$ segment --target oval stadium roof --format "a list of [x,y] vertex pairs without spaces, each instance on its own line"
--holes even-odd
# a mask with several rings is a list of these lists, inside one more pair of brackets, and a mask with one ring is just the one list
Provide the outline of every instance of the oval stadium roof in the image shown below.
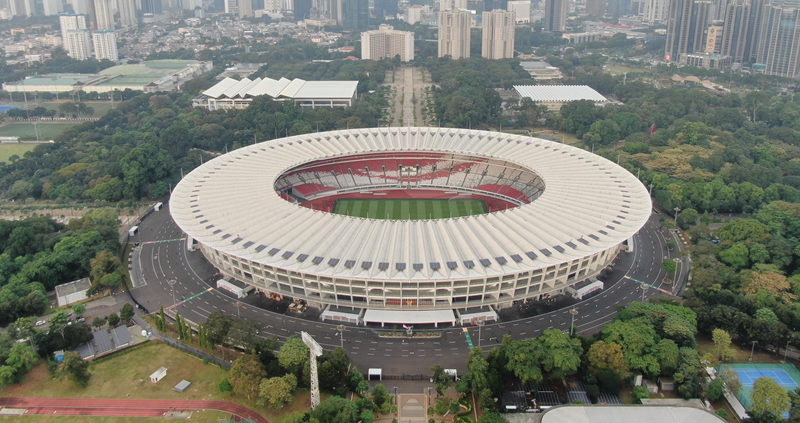
[[[446,279],[487,276],[537,269],[595,254],[626,241],[646,223],[651,211],[651,200],[645,187],[629,172],[606,159],[577,148],[537,138],[493,132],[460,129],[391,127],[347,130],[301,135],[255,144],[215,158],[192,171],[176,187],[171,198],[171,212],[177,224],[200,243],[235,256],[281,268],[336,277],[396,279]],[[282,199],[273,187],[278,177],[295,166],[320,159],[386,151],[407,151],[461,153],[507,161],[534,170],[544,181],[546,188],[536,201],[503,211],[460,218],[398,221],[357,218],[313,210]],[[471,262],[483,266],[446,266],[442,264]],[[362,266],[367,262],[381,265]]]

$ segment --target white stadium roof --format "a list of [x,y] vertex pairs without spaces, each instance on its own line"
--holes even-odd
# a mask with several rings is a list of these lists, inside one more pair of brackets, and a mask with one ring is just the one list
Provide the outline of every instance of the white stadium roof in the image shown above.
[[[461,129],[392,127],[349,130],[300,135],[251,145],[216,158],[191,171],[175,188],[170,201],[172,216],[184,232],[210,248],[252,261],[291,270],[329,276],[389,280],[431,280],[489,276],[538,269],[605,251],[627,240],[645,224],[651,212],[651,200],[645,187],[632,174],[610,161],[580,149],[541,139],[502,133]],[[459,153],[511,162],[536,172],[546,184],[541,196],[528,204],[498,212],[459,218],[397,221],[357,218],[313,210],[282,199],[274,189],[276,181],[288,170],[308,162],[365,153],[392,151]],[[448,265],[434,268],[428,263],[466,263],[452,268]],[[356,266],[347,263],[382,263],[386,266]],[[422,269],[413,269],[411,263],[424,263]],[[466,266],[467,261],[484,265]]]
[[606,102],[609,100],[593,89],[587,86],[553,85],[515,85],[514,88],[522,98],[529,98],[535,102],[565,102],[581,100],[589,100],[597,102]]
[[348,99],[354,97],[359,81],[307,81],[300,79],[289,80],[285,78],[278,80],[267,78],[257,78],[253,79],[245,78],[239,81],[231,78],[224,78],[214,86],[204,91],[203,96],[214,98],[238,98],[253,97],[261,95],[268,95],[273,98],[324,99]]

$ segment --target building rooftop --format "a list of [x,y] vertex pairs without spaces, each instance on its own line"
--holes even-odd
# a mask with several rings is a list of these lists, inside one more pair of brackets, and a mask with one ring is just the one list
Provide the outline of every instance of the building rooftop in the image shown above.
[[91,286],[90,278],[85,278],[60,285],[56,286],[56,292],[59,297],[82,291],[88,290]]
[[518,92],[521,97],[529,98],[536,102],[565,102],[581,100],[589,100],[597,102],[606,102],[609,100],[595,90],[587,86],[553,85],[541,85],[531,86],[515,85],[514,89]]
[[359,81],[307,81],[297,78],[291,81],[285,78],[278,80],[268,78],[257,78],[253,80],[246,78],[238,81],[231,78],[225,78],[201,94],[204,96],[214,98],[237,98],[253,97],[261,95],[268,95],[273,98],[305,99],[316,98],[342,98],[347,99],[354,97]]

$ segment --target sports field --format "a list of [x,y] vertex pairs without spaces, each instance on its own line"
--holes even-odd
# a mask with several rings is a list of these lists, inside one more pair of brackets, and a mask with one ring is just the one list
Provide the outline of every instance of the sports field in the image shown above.
[[335,201],[334,213],[357,217],[380,219],[403,220],[418,220],[468,216],[486,213],[486,206],[482,200],[469,200],[405,199],[344,199]]

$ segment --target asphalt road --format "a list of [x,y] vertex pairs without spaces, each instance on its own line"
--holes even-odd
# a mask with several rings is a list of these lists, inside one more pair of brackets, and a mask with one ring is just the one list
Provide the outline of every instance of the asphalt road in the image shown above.
[[[466,337],[467,332],[473,343],[487,350],[499,343],[506,334],[518,339],[537,336],[550,327],[567,331],[572,317],[568,310],[574,307],[578,312],[574,320],[580,334],[585,336],[597,332],[614,318],[614,305],[623,305],[662,294],[655,289],[641,290],[639,284],[630,278],[642,281],[667,291],[673,290],[671,285],[661,285],[666,273],[659,267],[666,257],[677,257],[678,250],[668,252],[666,235],[659,231],[659,215],[653,215],[640,233],[634,236],[634,252],[620,254],[605,281],[606,289],[600,293],[566,308],[520,320],[486,324],[481,328],[474,326],[443,329],[441,339],[411,340],[378,338],[374,329],[349,325],[344,333],[344,347],[364,374],[368,368],[382,368],[384,374],[429,374],[431,366],[438,364],[464,372],[469,349]],[[166,308],[173,305],[172,292],[168,280],[175,279],[174,292],[178,313],[194,322],[204,323],[210,313],[221,311],[232,316],[258,320],[264,324],[263,336],[276,335],[281,342],[291,335],[304,331],[309,332],[326,350],[340,346],[341,341],[334,324],[279,314],[251,305],[259,296],[250,296],[237,311],[236,300],[232,294],[212,288],[218,275],[215,268],[198,252],[187,251],[185,236],[170,217],[166,202],[163,208],[147,217],[139,226],[139,233],[130,240],[141,242],[140,264],[145,285],[131,290],[137,301],[151,312],[157,311],[161,304]],[[681,273],[689,270],[682,266]]]

